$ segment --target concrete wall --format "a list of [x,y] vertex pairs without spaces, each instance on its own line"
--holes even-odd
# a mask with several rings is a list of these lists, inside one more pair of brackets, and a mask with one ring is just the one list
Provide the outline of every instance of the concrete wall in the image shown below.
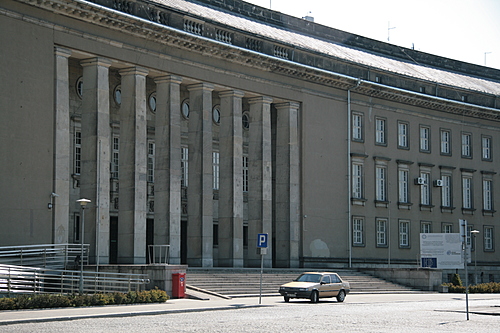
[[364,272],[396,283],[426,291],[437,291],[439,286],[443,283],[442,278],[442,271],[438,270],[411,268],[405,268],[401,269],[393,268],[376,268],[374,269],[360,269]]

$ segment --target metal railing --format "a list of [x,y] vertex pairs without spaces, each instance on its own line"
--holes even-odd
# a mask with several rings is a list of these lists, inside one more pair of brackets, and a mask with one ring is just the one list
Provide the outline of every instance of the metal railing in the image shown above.
[[168,264],[169,262],[170,249],[170,245],[148,245],[149,264]]
[[81,256],[81,244],[68,244],[45,244],[33,245],[11,246],[4,246],[0,247],[0,264],[50,268],[59,269],[63,269],[69,266],[75,266],[82,257],[84,265],[88,263],[89,244],[84,244],[84,254]]
[[[68,270],[57,270],[45,268],[26,267],[0,264],[0,294],[6,294],[10,296],[17,293],[44,293],[75,294],[79,292],[80,271]],[[83,293],[90,294],[104,292],[124,292],[144,290],[146,285],[150,282],[146,274],[127,274],[83,271]]]

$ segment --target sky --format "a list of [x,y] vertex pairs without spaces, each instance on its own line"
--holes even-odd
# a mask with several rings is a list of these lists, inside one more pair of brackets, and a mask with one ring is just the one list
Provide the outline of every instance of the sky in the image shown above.
[[500,69],[500,0],[335,0],[244,0],[248,2],[296,17],[312,16],[317,23],[355,34],[428,53],[484,66]]

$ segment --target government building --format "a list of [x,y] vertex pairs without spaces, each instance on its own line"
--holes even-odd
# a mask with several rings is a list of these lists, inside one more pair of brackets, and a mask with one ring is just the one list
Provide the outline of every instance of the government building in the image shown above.
[[[148,245],[169,245],[169,263],[201,267],[260,267],[261,257],[257,244],[258,234],[269,234],[267,254],[263,255],[264,267],[288,268],[317,267],[420,267],[420,233],[459,233],[459,220],[467,220],[468,241],[484,282],[500,279],[500,257],[495,248],[500,235],[496,210],[500,205],[498,164],[500,160],[500,70],[457,61],[366,38],[236,0],[3,0],[0,5],[0,114],[0,246],[84,242],[90,245],[90,262],[104,264],[146,264],[149,260]],[[91,200],[83,211],[77,199]]]

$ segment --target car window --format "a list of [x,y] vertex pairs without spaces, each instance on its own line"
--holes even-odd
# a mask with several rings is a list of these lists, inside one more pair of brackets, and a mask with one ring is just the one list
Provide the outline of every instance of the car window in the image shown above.
[[331,282],[330,277],[329,275],[325,275],[324,277],[323,275],[322,282],[323,283],[330,284]]
[[317,274],[303,274],[296,280],[299,282],[310,282],[319,283],[321,278],[321,275]]
[[340,280],[338,276],[334,274],[332,274],[331,276],[330,274],[332,281],[332,283],[340,283]]

